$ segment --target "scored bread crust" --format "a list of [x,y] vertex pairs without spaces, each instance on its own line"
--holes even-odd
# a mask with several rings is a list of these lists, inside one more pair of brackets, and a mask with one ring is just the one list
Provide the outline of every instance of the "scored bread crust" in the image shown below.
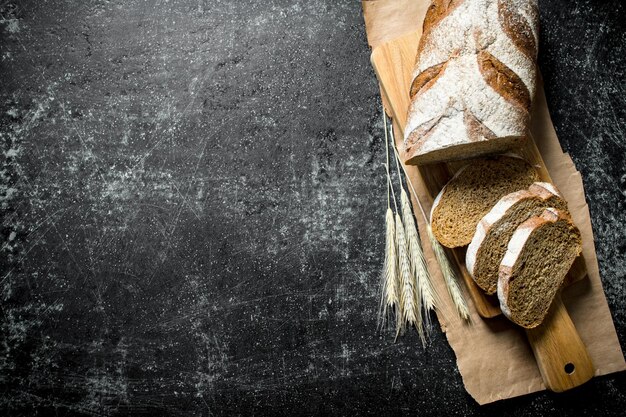
[[[485,240],[491,231],[493,226],[508,214],[509,210],[525,199],[538,198],[545,202],[554,197],[564,199],[554,185],[544,182],[535,182],[530,186],[528,190],[522,190],[511,193],[501,198],[496,204],[477,224],[476,231],[472,240],[468,247],[466,254],[466,266],[467,270],[474,280],[476,280],[476,263],[478,254]],[[496,289],[484,288],[476,281],[479,286],[489,294],[495,293]]]
[[411,101],[404,139],[407,163],[418,164],[464,158],[510,149],[525,139],[530,113],[530,107],[536,88],[536,62],[538,39],[538,21],[537,0],[433,0],[424,19],[423,33],[418,49],[410,95]]
[[[573,225],[570,215],[567,212],[553,208],[547,208],[540,216],[532,217],[520,225],[516,230],[508,245],[506,253],[500,265],[497,292],[499,302],[502,313],[508,318],[513,321],[512,314],[508,304],[510,293],[510,287],[513,269],[515,264],[522,253],[528,240],[534,231],[546,223],[554,223],[560,220],[566,221]],[[516,323],[527,328],[533,328],[542,323],[539,321],[526,326]]]

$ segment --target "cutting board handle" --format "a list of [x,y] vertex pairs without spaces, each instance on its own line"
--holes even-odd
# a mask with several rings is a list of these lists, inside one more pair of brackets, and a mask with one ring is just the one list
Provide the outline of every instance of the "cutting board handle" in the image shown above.
[[558,293],[553,302],[549,314],[541,325],[536,328],[526,330],[527,335],[544,382],[547,388],[555,392],[562,392],[583,384],[594,376],[594,366],[585,346],[580,337]]

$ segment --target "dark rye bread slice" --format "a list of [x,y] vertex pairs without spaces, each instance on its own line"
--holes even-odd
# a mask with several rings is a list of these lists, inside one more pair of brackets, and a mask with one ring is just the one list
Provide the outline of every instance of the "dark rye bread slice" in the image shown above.
[[548,207],[553,207],[567,212],[567,204],[558,191],[551,183],[537,182],[531,185],[528,190],[516,191],[501,198],[497,203],[478,223],[474,236],[467,250],[466,257],[466,268],[478,286],[488,294],[494,294],[497,289],[499,267],[507,248],[508,243],[518,226],[531,217],[538,216]]
[[540,216],[532,217],[520,225],[513,235],[499,269],[499,276],[497,292],[502,312],[513,322],[525,328],[533,328],[539,325],[544,319],[556,294],[575,259],[582,251],[581,233],[572,222],[568,213],[549,207]]
[[433,233],[441,244],[450,248],[464,246],[470,243],[479,221],[493,206],[500,198],[512,192],[528,188],[533,183],[539,180],[537,171],[528,163],[519,157],[503,155],[495,158],[477,159],[471,161],[459,171],[444,187],[434,201],[431,211],[431,225]]

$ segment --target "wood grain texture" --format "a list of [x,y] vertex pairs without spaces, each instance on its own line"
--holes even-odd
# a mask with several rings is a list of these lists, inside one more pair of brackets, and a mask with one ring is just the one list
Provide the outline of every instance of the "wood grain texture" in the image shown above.
[[541,325],[534,329],[527,329],[526,332],[544,382],[549,390],[556,392],[562,392],[583,384],[594,376],[594,367],[590,357],[560,298],[560,294],[557,294],[551,307],[549,314]]
[[[559,297],[555,301],[550,314],[544,323],[537,328],[526,332],[546,386],[556,392],[564,391],[584,383],[593,376],[593,367],[589,355],[563,305]],[[387,110],[394,122],[396,144],[402,154],[403,148],[404,127],[410,101],[409,96],[412,70],[420,34],[415,32],[378,46],[372,52],[371,61],[380,83]],[[497,300],[484,294],[476,285],[465,267],[465,247],[451,251],[479,315],[486,319],[501,315]],[[418,169],[430,195],[428,201],[422,203],[425,209],[430,208],[433,199],[462,163],[454,162],[424,165],[411,168]],[[529,132],[529,137],[523,146],[515,151],[535,166],[542,181],[552,182],[535,142]],[[584,258],[578,257],[565,280],[565,284],[571,284],[587,276]],[[567,364],[574,365],[574,371],[569,373],[564,370]]]

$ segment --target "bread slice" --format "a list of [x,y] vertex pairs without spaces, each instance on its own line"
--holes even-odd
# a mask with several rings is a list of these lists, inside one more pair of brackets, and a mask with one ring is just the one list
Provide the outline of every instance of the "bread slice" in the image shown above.
[[533,183],[539,180],[537,171],[529,164],[519,157],[503,155],[495,158],[473,160],[459,171],[444,187],[436,198],[431,211],[431,225],[434,235],[442,245],[451,248],[464,246],[470,243],[476,229],[476,225],[501,197],[512,192],[528,188]]
[[466,257],[466,268],[478,286],[488,294],[494,294],[497,289],[499,267],[506,251],[508,242],[519,225],[531,217],[538,216],[548,207],[553,207],[567,212],[567,204],[553,184],[538,182],[531,185],[528,190],[516,191],[501,198],[498,202],[478,223],[474,236],[467,250]]
[[499,269],[499,277],[497,291],[501,309],[505,316],[522,327],[533,328],[539,325],[544,319],[554,298],[573,262],[583,249],[580,231],[576,228],[568,214],[558,209],[548,208],[540,216],[532,217],[520,225],[512,236]]

